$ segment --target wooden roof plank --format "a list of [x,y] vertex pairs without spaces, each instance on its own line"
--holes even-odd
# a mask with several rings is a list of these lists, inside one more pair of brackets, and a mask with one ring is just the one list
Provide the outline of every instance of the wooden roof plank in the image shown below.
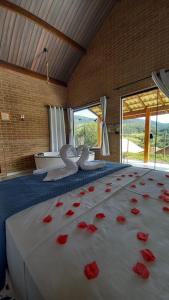
[[[33,71],[16,65],[9,63],[6,62],[2,60],[0,60],[0,67],[7,69],[24,74],[25,75],[29,75],[29,76],[43,80],[46,80],[46,76],[44,75]],[[49,82],[54,84],[63,86],[67,87],[67,86],[66,82],[56,79],[52,78],[51,78],[50,78]]]
[[83,53],[86,53],[86,49],[80,45],[75,41],[67,36],[63,33],[42,19],[28,11],[23,8],[22,7],[15,4],[6,0],[0,0],[0,6],[10,10],[34,22],[38,25],[42,27],[48,31],[52,33],[70,45],[77,50]]
[[[124,112],[123,114],[123,118],[125,119],[129,119],[141,117],[145,116],[146,112],[146,109],[141,109],[143,110],[137,110],[130,112]],[[157,107],[156,106],[152,107],[149,108],[152,116],[158,114],[165,114],[169,112],[169,105],[161,105],[163,106],[159,106],[157,110]]]

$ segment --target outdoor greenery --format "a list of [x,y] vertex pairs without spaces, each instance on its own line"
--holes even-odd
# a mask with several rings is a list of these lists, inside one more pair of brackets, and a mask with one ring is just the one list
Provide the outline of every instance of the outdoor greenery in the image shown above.
[[[133,119],[129,120],[124,120],[123,123],[123,136],[136,144],[141,147],[144,148],[144,132],[145,120],[143,119]],[[160,149],[165,148],[163,147],[169,146],[169,124],[163,123],[159,123],[158,121],[157,132],[157,148]],[[153,135],[153,139],[151,139],[151,147],[154,147],[155,143],[156,126],[156,122],[155,121],[151,121],[151,132]]]
[[97,139],[97,122],[94,121],[96,120],[91,119],[89,123],[89,119],[88,122],[75,123],[74,129],[75,135],[75,142],[76,146],[84,144],[88,145],[90,147],[96,147],[98,142]]
[[[91,147],[96,147],[98,143],[97,138],[98,138],[97,131],[98,130],[97,126],[97,119],[79,116],[76,115],[74,119],[74,124],[75,140],[76,146],[80,145],[85,144]],[[145,119],[133,119],[129,120],[123,120],[123,137],[128,139],[128,140],[133,142],[137,145],[144,149],[144,137]],[[163,123],[158,122],[157,131],[156,155],[156,159],[160,162],[165,162],[169,163],[169,124]],[[150,161],[154,162],[155,152],[155,145],[156,125],[156,121],[151,121],[151,132],[153,137],[150,141]],[[144,152],[138,153],[131,153],[131,152],[127,154],[128,159],[140,160],[144,161]],[[124,152],[123,156],[125,159],[126,155]],[[165,147],[166,151],[163,151]],[[158,153],[159,150],[162,153]]]
[[[127,155],[127,158],[125,154],[123,155],[123,159],[125,159],[125,161],[130,160],[137,160],[144,161],[144,154],[143,152],[139,153],[133,153],[129,152]],[[156,153],[156,161],[165,163],[169,163],[169,154],[166,154],[164,157],[163,153]],[[150,154],[150,158],[149,161],[154,162],[155,160],[155,153],[151,152]]]
[[[165,162],[169,163],[169,124],[167,123],[162,123],[158,122],[157,125],[157,139],[155,142],[156,131],[156,122],[151,120],[151,132],[153,137],[150,141],[150,161],[154,162],[155,156],[155,144],[156,142],[156,161],[161,162]],[[123,123],[123,137],[128,139],[128,140],[133,142],[139,146],[144,149],[144,139],[145,131],[144,133],[145,124],[145,120],[143,119],[132,119],[130,120],[124,120]],[[131,152],[127,154],[127,155],[128,159],[139,160],[143,161],[144,159],[144,152],[138,153],[131,153]],[[125,159],[126,155],[124,152],[123,155],[123,159],[124,157]]]

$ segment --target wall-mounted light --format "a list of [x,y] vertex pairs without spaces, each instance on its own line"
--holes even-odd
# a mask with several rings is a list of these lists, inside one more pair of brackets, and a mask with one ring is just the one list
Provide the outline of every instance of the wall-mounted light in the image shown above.
[[25,116],[26,115],[22,114],[21,113],[20,118],[23,122],[25,118]]

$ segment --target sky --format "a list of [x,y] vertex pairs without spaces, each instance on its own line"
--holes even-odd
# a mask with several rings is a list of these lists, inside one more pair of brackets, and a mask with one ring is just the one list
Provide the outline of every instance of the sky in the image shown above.
[[[159,115],[157,119],[159,121],[157,122],[164,123],[169,123],[169,114],[165,114],[163,115]],[[152,116],[151,119],[152,121],[156,121],[156,116]],[[146,119],[144,118],[138,118],[141,119]]]
[[[86,109],[82,110],[77,112],[75,112],[75,115],[88,117],[91,118],[96,118],[96,115],[91,112],[90,110]],[[163,115],[159,115],[158,118],[158,122],[163,123],[169,123],[169,114],[165,114]],[[156,121],[156,116],[152,116],[151,119],[151,120]],[[138,118],[141,119],[145,119],[143,118]]]
[[95,118],[96,120],[96,115],[93,113],[88,109],[83,109],[85,110],[78,111],[74,113],[75,115],[80,116],[84,116],[90,118]]
[[[165,114],[163,115],[159,115],[158,118],[158,122],[163,123],[169,123],[169,114]],[[156,121],[156,117],[154,116],[150,118],[152,119],[150,120]]]

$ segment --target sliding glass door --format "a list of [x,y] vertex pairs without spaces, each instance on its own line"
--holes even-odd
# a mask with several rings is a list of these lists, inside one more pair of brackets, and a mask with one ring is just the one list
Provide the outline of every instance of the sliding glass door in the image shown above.
[[169,171],[169,103],[169,99],[160,91],[156,88],[153,89],[134,94],[134,95],[124,97],[122,100],[122,141],[121,139],[122,147],[122,162],[126,163],[127,162],[133,165],[144,167],[154,168],[155,169]]

